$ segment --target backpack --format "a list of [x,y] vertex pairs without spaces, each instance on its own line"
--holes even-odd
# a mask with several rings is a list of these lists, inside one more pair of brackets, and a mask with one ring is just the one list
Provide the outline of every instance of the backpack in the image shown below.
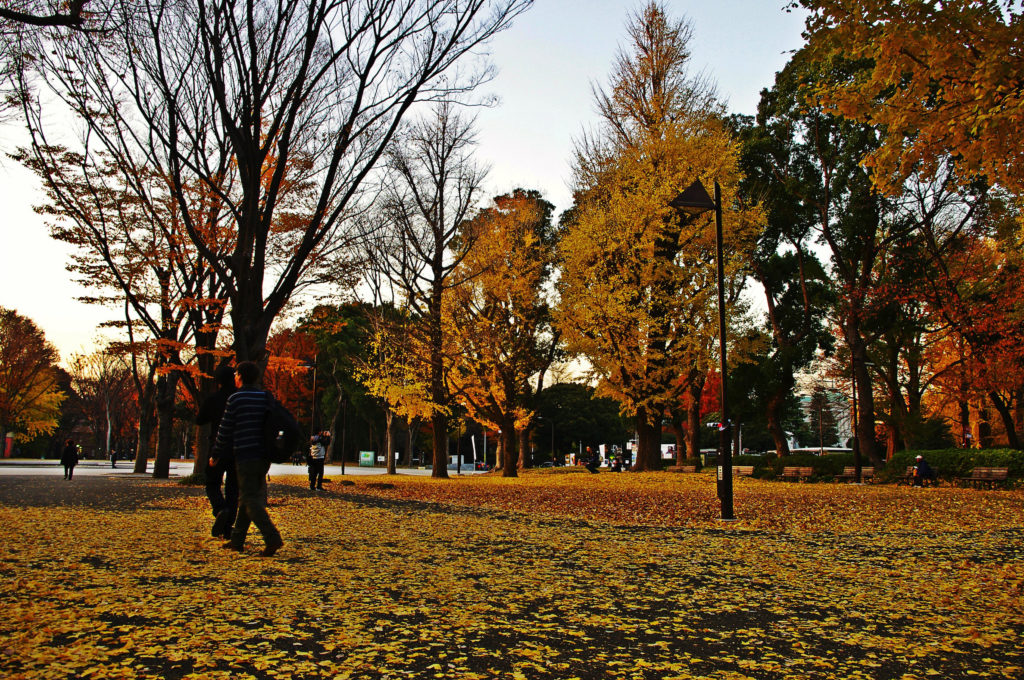
[[263,428],[265,456],[271,463],[281,463],[288,462],[294,452],[298,450],[302,437],[300,426],[292,414],[270,393],[266,392],[268,403],[265,410]]

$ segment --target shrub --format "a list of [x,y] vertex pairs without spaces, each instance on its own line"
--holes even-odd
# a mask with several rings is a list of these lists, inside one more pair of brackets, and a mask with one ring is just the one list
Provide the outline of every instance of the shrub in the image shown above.
[[968,475],[973,467],[1009,467],[1009,476],[1018,478],[1024,476],[1024,451],[1009,449],[940,449],[938,450],[920,450],[902,451],[895,453],[888,464],[883,479],[890,480],[902,475],[908,467],[914,465],[916,456],[921,455],[937,473],[940,478],[949,479]]

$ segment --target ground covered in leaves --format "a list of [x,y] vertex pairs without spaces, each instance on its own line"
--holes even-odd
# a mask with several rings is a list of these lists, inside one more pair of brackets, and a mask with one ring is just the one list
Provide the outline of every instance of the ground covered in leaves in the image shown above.
[[11,678],[639,678],[1024,678],[1024,492],[736,481],[737,523],[720,523],[711,475],[533,474],[514,481],[484,476],[455,479],[360,477],[345,485],[336,477],[325,494],[312,495],[300,477],[274,479],[271,511],[287,543],[274,559],[259,558],[259,535],[252,537],[245,556],[225,550],[208,533],[211,517],[199,490],[142,478],[0,478],[0,676]]

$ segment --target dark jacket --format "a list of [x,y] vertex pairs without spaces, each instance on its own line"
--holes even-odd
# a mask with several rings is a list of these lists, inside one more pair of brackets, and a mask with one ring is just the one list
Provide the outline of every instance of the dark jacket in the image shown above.
[[916,461],[915,476],[925,479],[934,479],[936,476],[934,469],[923,459]]
[[270,402],[268,393],[256,387],[243,387],[229,397],[220,424],[214,450],[214,458],[220,458],[233,455],[235,461],[247,461],[265,458],[264,425],[266,409]]
[[195,421],[197,425],[210,424],[209,438],[211,449],[216,443],[218,430],[229,398],[235,391],[234,386],[227,387],[221,386],[218,390],[210,395],[201,405]]
[[77,447],[74,445],[68,445],[63,449],[60,460],[62,465],[67,466],[75,466],[79,460]]

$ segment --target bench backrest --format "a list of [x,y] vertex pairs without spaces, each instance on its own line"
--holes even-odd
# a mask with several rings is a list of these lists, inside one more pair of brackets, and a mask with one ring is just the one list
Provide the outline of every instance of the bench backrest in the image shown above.
[[734,466],[733,470],[736,475],[744,476],[753,475],[754,465],[748,466]]
[[1006,479],[1008,476],[1008,467],[977,467],[972,469],[970,477],[981,479],[997,479],[995,480]]
[[[862,467],[861,472],[862,476],[873,476],[874,471],[874,467]],[[848,476],[855,475],[855,466],[848,466],[844,468],[843,475]]]
[[792,466],[792,467],[783,467],[783,476],[812,476],[814,472],[813,467],[800,467]]

